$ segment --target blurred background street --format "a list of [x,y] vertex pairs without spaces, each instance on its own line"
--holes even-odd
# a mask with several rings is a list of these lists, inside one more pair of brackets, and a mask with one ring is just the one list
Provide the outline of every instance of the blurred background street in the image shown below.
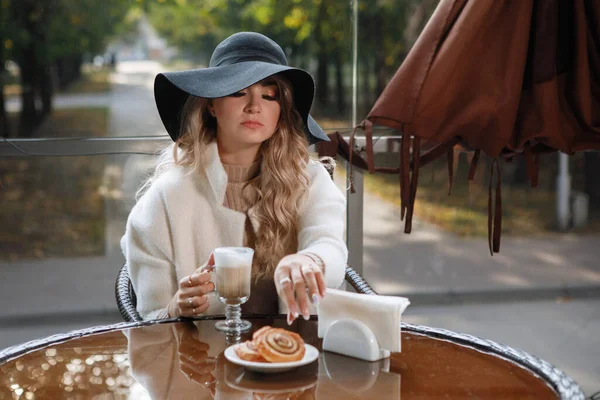
[[[466,183],[463,159],[456,169],[453,193],[448,197],[446,163],[430,165],[424,171],[411,235],[403,234],[397,178],[365,175],[363,275],[379,294],[406,296],[412,303],[404,315],[404,321],[476,335],[527,351],[557,366],[577,381],[588,395],[600,389],[600,185],[596,172],[599,154],[574,155],[569,158],[572,186],[570,223],[565,227],[556,226],[558,153],[542,158],[541,186],[534,190],[523,184],[525,172],[522,161],[503,164],[505,223],[500,254],[489,255],[487,240],[487,160],[483,160],[474,183]],[[124,261],[119,242],[137,189],[154,165],[150,155],[116,154],[99,156],[57,157],[0,157],[0,177],[4,211],[0,216],[0,268],[2,275],[0,294],[0,349],[57,333],[122,321],[114,297],[114,282]],[[188,45],[199,37],[187,36],[181,50],[170,47],[176,35],[158,21],[173,10],[150,8],[126,34],[122,33],[94,60],[93,53],[82,66],[84,86],[54,94],[52,115],[25,137],[13,129],[11,137],[43,138],[48,137],[162,137],[166,135],[156,109],[151,88],[157,72],[206,65],[203,50],[214,45],[215,35],[195,47]],[[338,87],[332,78],[339,67],[333,58],[323,61],[301,55],[333,50],[317,48],[318,32],[312,32],[311,41],[288,49],[299,63],[319,77],[319,68],[326,67],[329,82],[313,110],[319,123],[329,131],[351,128],[347,96],[327,95],[327,88]],[[398,58],[403,57],[424,25],[437,1],[406,1],[402,50],[394,49]],[[362,110],[368,108],[382,87],[376,66],[361,65]],[[14,128],[24,107],[17,83],[8,85],[3,105]],[[376,58],[369,38],[362,38],[361,59],[377,59],[381,72],[391,76],[399,61]],[[346,167],[341,157],[336,172],[336,183],[348,197]],[[379,147],[382,164],[395,155],[394,148]],[[346,91],[351,87],[348,64],[340,67]],[[348,40],[351,26],[341,26],[336,43]],[[351,48],[345,44],[337,47],[346,63]],[[373,14],[371,24],[383,16]],[[335,27],[333,16],[327,23]]]

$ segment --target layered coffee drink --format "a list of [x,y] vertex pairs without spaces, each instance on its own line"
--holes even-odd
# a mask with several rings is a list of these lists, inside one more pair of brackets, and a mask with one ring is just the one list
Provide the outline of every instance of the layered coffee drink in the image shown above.
[[218,321],[215,325],[216,329],[228,333],[233,333],[238,334],[250,330],[252,326],[251,322],[241,319],[241,305],[249,299],[251,288],[251,281],[252,261],[254,253],[253,249],[245,247],[219,247],[213,251],[214,259],[214,266],[209,267],[215,272],[215,282],[214,280],[216,294],[220,301],[226,305],[225,316],[225,321]]
[[215,286],[217,295],[223,303],[231,305],[236,305],[245,303],[250,296],[251,286],[252,255],[247,252],[252,249],[230,247],[232,248],[220,248],[215,251],[215,273],[216,277]]
[[224,266],[220,265],[215,268],[216,280],[215,284],[217,294],[222,302],[229,304],[241,304],[246,302],[250,296],[251,278],[251,265],[242,265]]

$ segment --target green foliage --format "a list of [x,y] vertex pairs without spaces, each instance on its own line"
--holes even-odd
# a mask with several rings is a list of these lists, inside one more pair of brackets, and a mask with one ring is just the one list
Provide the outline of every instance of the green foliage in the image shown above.
[[234,32],[243,31],[257,31],[275,39],[283,48],[291,47],[297,50],[302,49],[306,54],[315,48],[306,46],[309,39],[314,33],[319,23],[323,27],[323,32],[329,40],[314,44],[317,52],[321,46],[334,47],[350,39],[349,11],[348,2],[344,0],[327,0],[329,5],[327,15],[319,19],[319,12],[321,1],[302,0],[180,0],[150,1],[146,0],[150,21],[169,42],[185,51],[205,57],[211,53],[217,43]]
[[[186,59],[207,64],[215,45],[232,33],[240,31],[258,31],[274,39],[287,52],[291,64],[304,67],[318,59],[320,63],[328,63],[332,69],[334,60],[342,65],[345,71],[349,71],[352,51],[352,1],[344,0],[139,0],[151,22],[159,32],[171,45],[179,48]],[[366,70],[375,83],[368,81],[362,90],[367,93],[381,89],[384,79],[389,79],[401,63],[440,0],[357,0],[359,9],[358,31],[359,49],[359,68]],[[344,79],[349,80],[346,74]]]
[[128,0],[0,0],[0,35],[2,39],[0,59],[18,58],[21,51],[35,43],[39,54],[48,62],[66,57],[82,55],[87,52],[92,53],[103,51],[104,47],[113,34],[122,32],[125,18],[133,3]]
[[61,0],[52,10],[49,28],[49,34],[51,46],[50,54],[53,60],[61,57],[80,54],[87,52],[94,53],[102,52],[107,41],[120,25],[132,4],[125,0]]

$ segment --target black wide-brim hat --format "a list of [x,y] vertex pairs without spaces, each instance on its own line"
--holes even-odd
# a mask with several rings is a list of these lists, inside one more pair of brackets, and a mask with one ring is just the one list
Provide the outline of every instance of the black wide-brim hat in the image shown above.
[[315,84],[311,75],[304,70],[288,66],[284,52],[278,44],[262,34],[251,32],[241,32],[230,36],[218,45],[213,52],[208,68],[161,73],[156,76],[154,83],[154,95],[160,117],[171,138],[175,141],[181,133],[181,112],[189,95],[206,98],[220,98],[235,93],[275,74],[280,74],[286,77],[292,84],[294,105],[303,119],[309,144],[330,140],[309,113],[314,99]]

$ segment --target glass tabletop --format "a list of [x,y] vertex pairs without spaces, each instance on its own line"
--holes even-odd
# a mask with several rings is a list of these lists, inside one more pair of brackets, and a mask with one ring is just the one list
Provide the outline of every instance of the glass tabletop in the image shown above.
[[181,322],[171,322],[112,328],[99,333],[65,335],[57,342],[56,338],[38,342],[34,349],[24,347],[21,353],[0,364],[0,399],[67,399],[74,398],[149,399],[196,399],[229,398],[238,399],[363,399],[367,398],[392,399],[478,398],[483,399],[556,399],[557,395],[545,382],[521,366],[500,357],[449,341],[410,332],[402,332],[402,353],[393,353],[389,359],[368,362],[321,350],[319,356],[315,362],[281,374],[262,374],[249,371],[228,361],[223,354],[226,348],[234,342],[250,339],[253,331],[267,325],[286,329],[299,333],[305,341],[320,350],[322,340],[317,338],[317,321],[296,321],[290,328],[282,318],[252,318],[253,330],[237,338],[228,338],[216,330],[212,319]]

